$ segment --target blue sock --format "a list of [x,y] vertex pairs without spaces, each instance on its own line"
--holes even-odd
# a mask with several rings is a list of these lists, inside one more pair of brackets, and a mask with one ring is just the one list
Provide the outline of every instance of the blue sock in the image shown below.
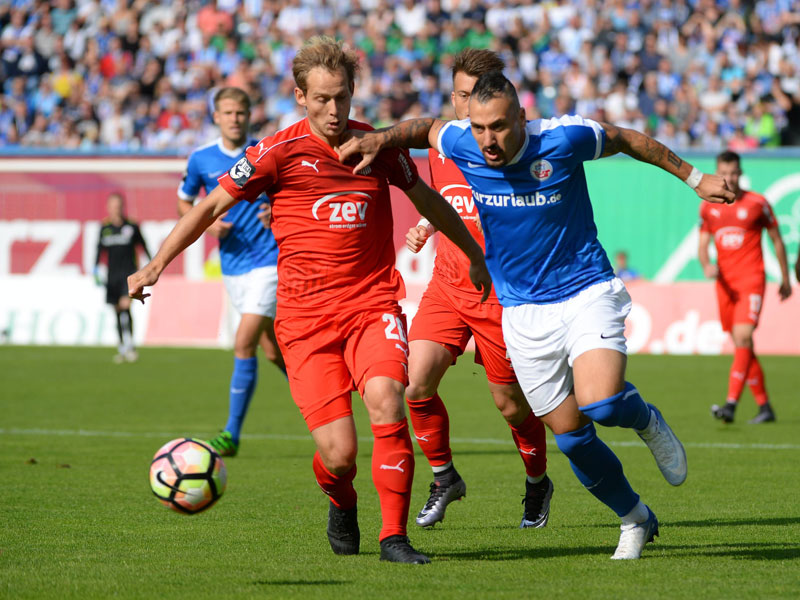
[[641,430],[646,428],[650,419],[650,406],[644,402],[637,389],[631,383],[626,382],[623,391],[606,399],[581,407],[581,411],[594,421],[608,427],[616,426]]
[[231,433],[234,442],[238,444],[242,425],[255,389],[257,380],[258,364],[257,357],[241,359],[234,357],[234,368],[230,385],[229,415],[225,430]]
[[616,456],[598,437],[593,423],[589,424],[575,431],[555,435],[558,447],[568,458],[574,473],[587,490],[621,517],[629,513],[639,501],[639,496],[633,491],[624,475],[621,463]]

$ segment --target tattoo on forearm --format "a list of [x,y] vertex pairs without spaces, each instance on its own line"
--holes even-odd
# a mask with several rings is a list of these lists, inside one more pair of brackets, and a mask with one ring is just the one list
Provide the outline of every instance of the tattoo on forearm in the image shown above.
[[414,119],[402,122],[385,130],[387,143],[386,147],[417,148],[425,148],[429,147],[428,138],[428,134],[433,124],[433,118],[423,118],[421,119]]
[[670,150],[668,153],[668,161],[672,164],[677,168],[680,168],[683,163],[683,161],[675,154]]

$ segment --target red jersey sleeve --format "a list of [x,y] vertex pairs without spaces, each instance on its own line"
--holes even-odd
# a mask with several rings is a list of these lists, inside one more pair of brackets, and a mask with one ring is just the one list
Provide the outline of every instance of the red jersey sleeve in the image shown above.
[[277,181],[277,168],[274,152],[270,152],[271,148],[265,148],[262,140],[258,145],[249,147],[243,157],[233,165],[229,171],[218,178],[218,183],[233,197],[238,200],[254,201]]
[[389,174],[388,179],[389,183],[404,191],[411,189],[416,184],[419,179],[419,173],[407,150],[392,148],[381,152],[380,156],[382,161],[386,166]]

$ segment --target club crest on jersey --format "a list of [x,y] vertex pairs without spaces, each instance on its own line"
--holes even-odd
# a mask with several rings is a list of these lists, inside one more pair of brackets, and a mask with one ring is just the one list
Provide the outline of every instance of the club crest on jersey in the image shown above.
[[229,172],[230,177],[239,188],[242,188],[247,182],[254,172],[254,168],[253,166],[246,157],[242,157],[239,161],[236,162]]
[[746,208],[741,208],[737,209],[737,218],[740,220],[745,220],[747,217],[748,213]]
[[531,164],[530,171],[531,175],[536,179],[540,181],[544,181],[550,178],[553,173],[553,168],[551,163],[544,159],[539,159]]

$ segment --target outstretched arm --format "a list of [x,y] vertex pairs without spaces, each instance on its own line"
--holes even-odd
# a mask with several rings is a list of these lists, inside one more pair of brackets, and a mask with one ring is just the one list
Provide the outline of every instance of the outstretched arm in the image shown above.
[[430,118],[422,118],[403,121],[393,126],[373,131],[353,130],[348,131],[349,138],[337,148],[340,162],[344,163],[351,156],[359,154],[363,157],[353,170],[354,175],[371,163],[381,150],[387,148],[422,148],[435,147],[439,132],[446,121]]
[[181,218],[167,237],[156,255],[145,267],[128,277],[129,296],[142,301],[151,294],[143,294],[144,287],[154,285],[163,271],[177,255],[199,238],[202,233],[221,215],[238,202],[224,190],[222,186],[218,186],[199,203],[195,205]]
[[476,289],[483,291],[481,302],[487,300],[491,287],[491,280],[485,263],[482,249],[471,235],[458,214],[444,198],[420,179],[412,188],[405,192],[420,213],[434,226],[436,230],[440,231],[455,243],[470,260],[470,277]]
[[688,163],[684,161],[668,148],[656,140],[635,130],[618,127],[607,123],[601,123],[607,138],[602,157],[610,156],[621,152],[628,155],[637,160],[652,164],[674,175],[692,187],[701,199],[716,203],[732,203],[735,198],[734,193],[729,190],[723,178],[716,175],[704,174]]
[[786,251],[778,227],[774,226],[766,230],[772,242],[775,250],[775,254],[780,267],[782,280],[779,290],[779,294],[782,300],[787,299],[792,293],[789,275],[788,263]]

